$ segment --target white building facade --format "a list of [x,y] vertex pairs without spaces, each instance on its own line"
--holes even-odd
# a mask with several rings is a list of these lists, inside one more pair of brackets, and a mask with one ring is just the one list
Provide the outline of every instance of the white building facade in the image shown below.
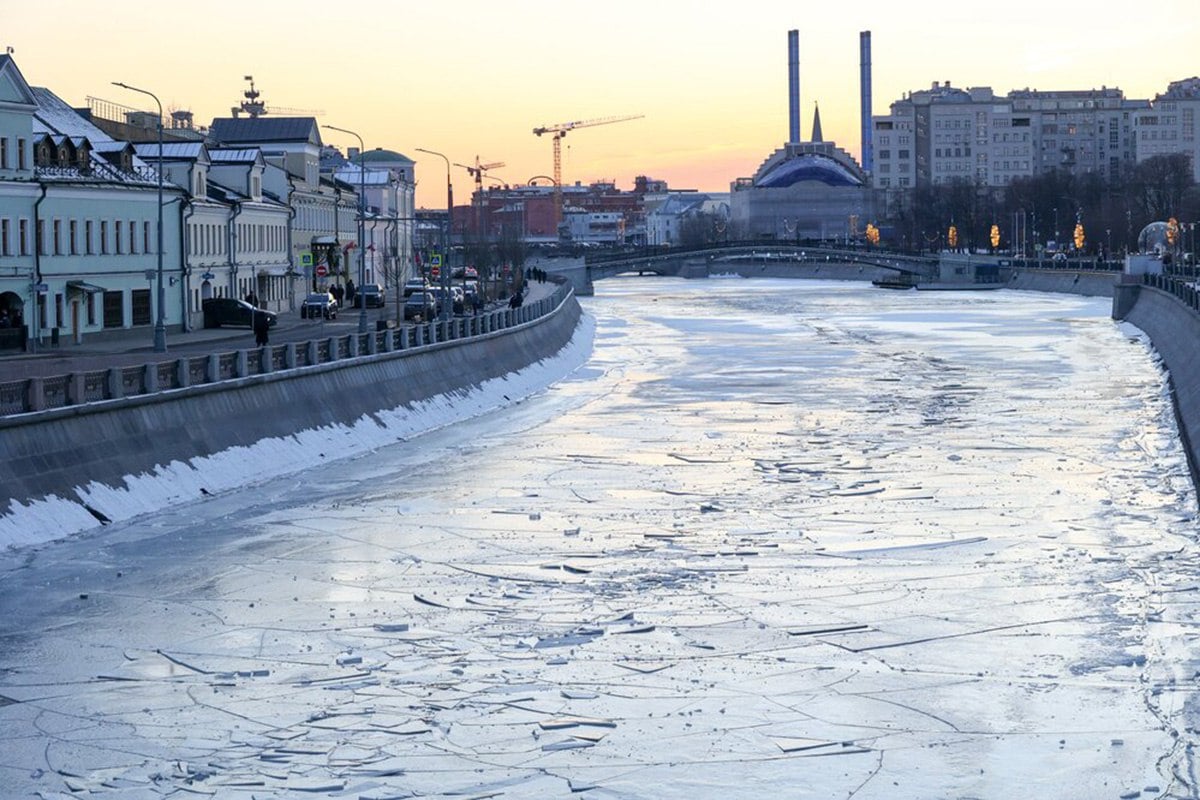
[[[81,340],[98,332],[144,328],[149,342],[158,313],[156,284],[161,263],[165,302],[162,315],[168,328],[184,326],[184,302],[178,214],[163,213],[161,262],[158,227],[159,175],[126,144],[114,141],[47,89],[29,87],[10,56],[0,57],[0,139],[7,143],[0,147],[0,176],[0,321],[20,324],[26,347]],[[179,202],[182,193],[164,180],[163,203]]]

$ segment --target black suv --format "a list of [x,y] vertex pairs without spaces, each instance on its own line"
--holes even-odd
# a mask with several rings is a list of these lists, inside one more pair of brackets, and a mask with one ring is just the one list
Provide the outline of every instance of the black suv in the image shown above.
[[[205,328],[218,328],[224,325],[252,327],[253,317],[256,310],[250,303],[234,298],[211,298],[202,300],[203,324]],[[267,315],[269,326],[274,326],[278,319],[274,312],[258,310]]]

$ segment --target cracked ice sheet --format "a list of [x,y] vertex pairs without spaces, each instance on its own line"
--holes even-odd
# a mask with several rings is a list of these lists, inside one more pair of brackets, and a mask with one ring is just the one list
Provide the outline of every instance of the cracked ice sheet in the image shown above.
[[864,798],[1120,796],[1152,787],[1189,797],[1195,704],[1195,506],[1159,369],[1136,331],[1108,320],[1108,301],[1023,293],[882,293],[857,285],[763,281],[608,281],[587,305],[598,321],[594,356],[574,377],[519,405],[359,458],[4,559],[0,626],[0,783],[22,797],[37,791],[151,797],[182,790],[257,797],[505,796],[710,797],[790,793]]

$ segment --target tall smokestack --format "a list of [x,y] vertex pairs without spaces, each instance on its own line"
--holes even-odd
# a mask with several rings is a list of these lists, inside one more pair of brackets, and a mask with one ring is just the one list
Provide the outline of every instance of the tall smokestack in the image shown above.
[[873,172],[872,117],[871,58],[871,31],[861,31],[860,36],[860,76],[861,108],[861,167],[869,173]]
[[788,143],[800,143],[800,97],[799,74],[799,49],[798,30],[789,30],[788,35],[788,86],[789,108],[789,126]]

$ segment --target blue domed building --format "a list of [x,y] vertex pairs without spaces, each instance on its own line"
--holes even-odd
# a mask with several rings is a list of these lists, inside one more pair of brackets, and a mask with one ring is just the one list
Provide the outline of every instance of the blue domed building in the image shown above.
[[812,142],[789,142],[766,159],[752,178],[740,178],[731,185],[730,205],[731,227],[737,238],[794,240],[799,239],[843,239],[861,236],[867,222],[875,221],[873,195],[867,175],[850,154],[832,142],[822,141],[819,111],[814,116]]

